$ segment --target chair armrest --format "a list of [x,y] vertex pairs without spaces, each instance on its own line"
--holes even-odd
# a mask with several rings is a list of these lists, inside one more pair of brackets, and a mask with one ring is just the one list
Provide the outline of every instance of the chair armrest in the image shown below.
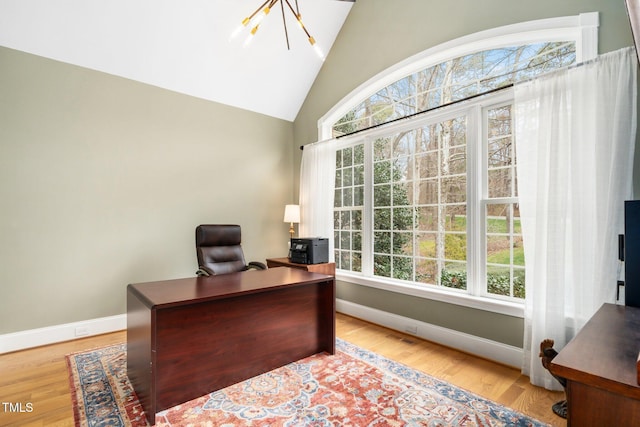
[[266,270],[267,268],[267,267],[264,263],[253,261],[251,263],[250,261],[247,267],[250,269],[253,268],[253,269]]
[[205,267],[199,266],[198,270],[196,271],[196,275],[199,277],[207,277],[212,275],[210,271]]

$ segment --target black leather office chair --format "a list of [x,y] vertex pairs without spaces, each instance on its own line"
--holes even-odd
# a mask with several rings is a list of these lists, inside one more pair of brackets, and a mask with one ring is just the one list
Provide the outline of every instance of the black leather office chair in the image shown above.
[[195,273],[199,276],[207,276],[224,274],[252,269],[267,269],[266,265],[260,262],[251,262],[246,265],[241,245],[241,229],[239,225],[199,225],[196,229],[196,248],[198,264],[198,271]]

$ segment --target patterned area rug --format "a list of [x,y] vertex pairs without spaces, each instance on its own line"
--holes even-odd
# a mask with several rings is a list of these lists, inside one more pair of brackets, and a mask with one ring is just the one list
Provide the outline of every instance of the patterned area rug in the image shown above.
[[[344,341],[336,340],[336,355],[318,354],[158,413],[156,419],[156,426],[212,426],[229,427],[252,426],[430,426],[541,426],[545,424],[420,372]],[[67,355],[76,426],[147,426],[144,413],[126,375],[126,343]]]

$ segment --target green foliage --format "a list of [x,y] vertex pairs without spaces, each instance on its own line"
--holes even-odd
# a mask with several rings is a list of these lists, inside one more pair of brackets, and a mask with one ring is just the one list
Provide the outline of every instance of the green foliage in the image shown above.
[[337,122],[334,126],[334,132],[341,134],[345,134],[350,133],[358,129],[354,122],[356,115],[354,110],[350,111]]
[[487,274],[487,289],[488,293],[498,295],[510,296],[510,281],[509,274],[507,273],[505,274]]
[[393,267],[394,265],[393,274],[394,278],[405,280],[413,280],[413,262],[412,258],[406,257],[393,257]]
[[[491,273],[487,275],[487,289],[490,294],[508,296],[510,296],[510,279],[508,273]],[[443,269],[440,279],[441,286],[458,289],[466,289],[467,281],[466,271],[460,271]],[[514,272],[513,289],[513,297],[524,299],[525,295],[524,272]]]
[[451,260],[466,260],[466,234],[453,234],[447,233],[445,236],[445,255],[446,259]]
[[[508,273],[487,273],[487,290],[489,294],[510,296],[510,278]],[[525,278],[524,271],[515,271],[513,279],[513,297],[525,299]]]
[[443,269],[441,274],[440,281],[441,285],[446,287],[458,289],[466,289],[467,285],[467,278],[466,271],[458,271]]
[[526,294],[525,293],[525,275],[523,271],[521,274],[517,273],[514,274],[513,282],[514,292],[514,297],[524,299]]
[[391,257],[386,255],[374,255],[374,273],[376,276],[387,277],[391,277]]
[[[374,162],[374,207],[374,229],[379,231],[374,232],[374,251],[380,255],[374,255],[374,274],[378,276],[391,277],[406,280],[413,280],[413,263],[411,258],[401,257],[393,257],[381,254],[400,254],[405,253],[405,248],[411,248],[412,242],[412,233],[391,233],[392,230],[405,231],[410,231],[414,229],[415,208],[411,207],[406,186],[398,183],[402,178],[401,168],[390,160]],[[389,141],[385,139],[378,139],[375,144],[380,153],[389,148]],[[384,154],[380,158],[387,158]]]

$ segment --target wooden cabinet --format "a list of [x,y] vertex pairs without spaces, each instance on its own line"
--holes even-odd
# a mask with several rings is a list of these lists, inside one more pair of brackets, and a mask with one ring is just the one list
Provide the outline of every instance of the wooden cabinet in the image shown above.
[[285,257],[286,258],[276,258],[266,259],[268,268],[281,267],[287,267],[301,269],[311,272],[313,272],[335,276],[335,263],[307,264],[300,264],[291,262],[289,258]]
[[567,389],[568,415],[567,426],[627,426],[638,425],[640,418],[640,387],[638,383],[637,359],[640,349],[640,309],[610,304],[604,304],[579,332],[552,361],[550,371],[567,379]]

